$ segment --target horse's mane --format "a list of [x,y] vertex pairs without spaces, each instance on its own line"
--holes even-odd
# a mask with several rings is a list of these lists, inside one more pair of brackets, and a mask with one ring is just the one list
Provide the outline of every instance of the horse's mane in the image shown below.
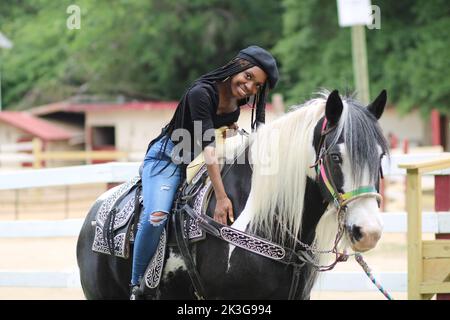
[[[314,129],[320,119],[324,115],[326,102],[329,95],[328,91],[322,90],[317,97],[308,101],[301,105],[292,107],[290,111],[271,123],[261,127],[252,137],[251,159],[253,163],[252,188],[249,199],[251,199],[251,216],[249,226],[253,232],[259,231],[272,240],[284,243],[286,233],[279,229],[280,225],[292,234],[300,238],[307,176],[315,179],[315,172],[311,166],[315,160],[315,154],[313,146],[313,137]],[[343,136],[350,162],[355,183],[359,184],[363,177],[363,173],[368,167],[370,178],[376,177],[379,163],[377,147],[381,146],[383,152],[388,154],[388,145],[375,119],[366,108],[360,105],[350,97],[342,97],[344,109],[337,127],[327,137],[327,146],[333,146]],[[278,224],[274,221],[274,212],[280,213],[277,216]],[[334,235],[337,228],[329,231]]]
[[[251,140],[251,159],[253,164],[252,187],[250,195],[252,216],[249,226],[251,230],[261,232],[267,237],[274,236],[277,230],[273,220],[275,211],[282,213],[277,216],[279,225],[286,227],[291,233],[297,235],[301,227],[307,174],[314,177],[314,170],[310,168],[314,161],[315,154],[312,143],[314,128],[319,120],[324,115],[325,99],[312,99],[300,106],[296,106],[289,112],[269,124],[260,127]],[[272,239],[270,240],[284,242],[284,232],[280,232],[282,239]]]

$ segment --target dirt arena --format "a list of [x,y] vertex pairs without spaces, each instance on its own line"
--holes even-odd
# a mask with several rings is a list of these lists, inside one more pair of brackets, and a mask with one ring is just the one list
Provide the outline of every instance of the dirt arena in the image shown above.
[[[96,185],[72,186],[69,190],[64,187],[42,189],[22,190],[18,196],[14,191],[0,191],[0,220],[39,220],[54,220],[68,218],[83,218],[97,196],[101,194],[106,188],[105,183]],[[0,270],[23,271],[77,271],[76,258],[76,237],[59,238],[0,238]],[[407,267],[406,242],[406,234],[385,233],[375,249],[364,255],[365,259],[374,272],[406,272]],[[16,288],[0,287],[0,299],[14,299],[75,300],[84,299],[81,288]],[[385,299],[383,295],[377,291],[365,292],[330,292],[314,291],[311,299],[348,300],[381,300]],[[391,183],[390,189],[393,196],[386,196],[386,210],[391,211],[402,210],[404,199],[401,198],[403,184]],[[352,259],[345,263],[340,263],[333,272],[363,272],[361,267]],[[407,292],[390,292],[394,299],[407,299]],[[433,201],[430,196],[424,202],[424,210],[433,210]],[[431,238],[433,235],[424,235]]]
[[[47,271],[71,271],[76,270],[76,259],[75,252],[77,239],[73,237],[63,238],[15,239],[0,239],[0,255],[9,259],[0,259],[0,270],[26,271],[32,270]],[[382,239],[376,249],[364,256],[366,260],[375,272],[390,271],[406,271],[406,262],[405,239],[403,234],[387,234]],[[0,299],[28,299],[63,300],[75,300],[84,299],[81,288],[16,288],[0,287]],[[313,299],[337,299],[341,300],[368,299],[384,299],[383,295],[378,292],[325,292],[315,291],[312,296]],[[352,258],[347,263],[342,263],[334,269],[338,272],[362,272],[361,268]],[[406,293],[395,293],[391,295],[396,299],[406,299]]]

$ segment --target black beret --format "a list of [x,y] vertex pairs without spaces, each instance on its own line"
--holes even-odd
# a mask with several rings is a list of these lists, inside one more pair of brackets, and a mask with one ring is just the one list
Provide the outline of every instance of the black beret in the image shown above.
[[269,52],[262,48],[254,45],[253,45],[241,50],[236,57],[244,59],[261,68],[267,75],[270,88],[272,89],[275,87],[279,77],[279,74],[276,62],[273,56]]

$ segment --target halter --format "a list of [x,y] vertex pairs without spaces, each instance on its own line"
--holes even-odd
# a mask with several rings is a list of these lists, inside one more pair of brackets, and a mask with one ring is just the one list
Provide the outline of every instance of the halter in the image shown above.
[[[335,253],[335,261],[327,266],[322,266],[312,262],[312,264],[319,271],[328,271],[334,268],[337,263],[346,261],[350,255],[346,252],[340,253],[337,248],[345,230],[344,222],[345,222],[344,216],[349,204],[358,199],[376,197],[379,207],[382,197],[374,186],[362,186],[354,190],[344,193],[339,192],[329,172],[329,164],[327,158],[328,151],[325,146],[325,136],[337,127],[334,126],[327,128],[328,122],[325,117],[322,125],[316,161],[311,167],[315,167],[316,171],[316,180],[318,183],[321,177],[329,194],[330,194],[337,209],[338,223],[338,231],[335,239],[333,249],[325,251],[318,250],[314,247],[304,243],[291,234],[297,243],[310,252],[319,254],[328,253]],[[355,259],[361,266],[367,275],[376,286],[381,293],[389,300],[393,300],[392,296],[377,282],[367,264],[360,253],[354,253]],[[380,166],[380,174],[382,177],[382,171]]]
[[354,190],[344,193],[339,192],[332,177],[329,173],[328,150],[325,145],[325,138],[327,134],[334,130],[336,126],[328,127],[328,122],[326,117],[323,122],[321,130],[317,156],[317,161],[310,167],[315,167],[317,175],[316,176],[317,183],[322,177],[325,187],[331,196],[334,204],[337,209],[338,225],[338,231],[335,239],[333,249],[326,251],[320,251],[308,246],[308,250],[317,253],[334,253],[336,256],[335,261],[331,264],[327,266],[316,266],[319,271],[327,271],[333,269],[335,265],[339,262],[347,260],[349,255],[346,253],[339,253],[337,247],[345,231],[345,213],[347,210],[349,203],[362,198],[369,198],[376,197],[378,205],[382,199],[382,197],[374,186],[362,186]]

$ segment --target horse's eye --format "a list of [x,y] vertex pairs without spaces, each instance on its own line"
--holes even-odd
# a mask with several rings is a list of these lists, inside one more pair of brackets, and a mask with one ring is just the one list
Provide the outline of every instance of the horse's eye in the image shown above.
[[333,162],[337,163],[341,163],[342,161],[341,157],[339,156],[341,155],[335,154],[331,154],[330,156],[333,161]]

